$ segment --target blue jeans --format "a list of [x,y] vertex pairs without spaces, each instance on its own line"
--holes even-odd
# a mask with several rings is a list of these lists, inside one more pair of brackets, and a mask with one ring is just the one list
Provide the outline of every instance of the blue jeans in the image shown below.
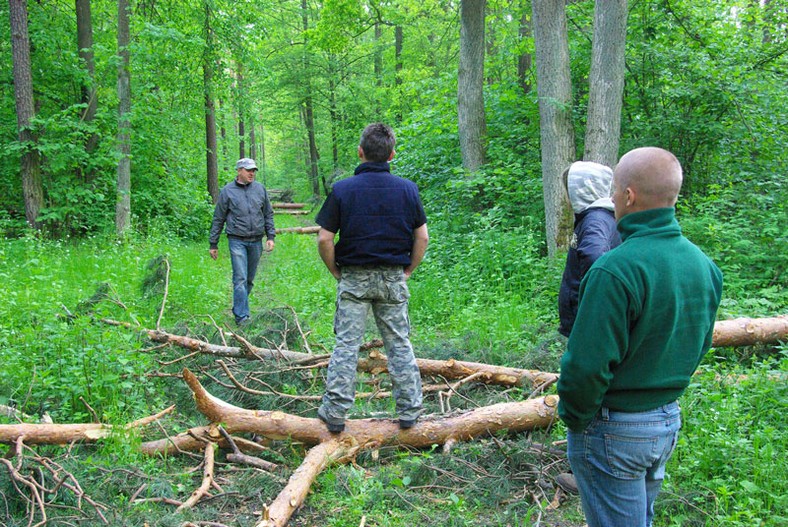
[[228,238],[233,274],[232,278],[233,286],[233,313],[237,322],[250,316],[250,312],[248,298],[254,284],[254,280],[263,249],[262,241],[245,241],[235,238]]
[[653,506],[665,475],[665,466],[675,448],[681,423],[679,407],[677,401],[655,409],[643,412],[625,412],[613,411],[603,407],[588,427],[582,432],[568,432],[567,455],[577,482],[588,527],[650,527],[654,516]]

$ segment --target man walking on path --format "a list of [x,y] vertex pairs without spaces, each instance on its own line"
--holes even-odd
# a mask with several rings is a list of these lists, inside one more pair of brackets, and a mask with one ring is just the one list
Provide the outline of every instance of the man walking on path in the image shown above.
[[673,210],[682,184],[682,168],[673,154],[659,148],[638,148],[624,155],[615,169],[613,181],[615,213],[623,243],[598,259],[581,285],[577,317],[562,359],[558,389],[560,399],[558,413],[569,429],[567,453],[579,490],[588,527],[650,527],[654,513],[653,506],[665,474],[665,466],[675,448],[681,421],[677,398],[683,393],[699,363],[711,345],[713,329],[722,291],[722,274],[714,263],[682,235]]
[[400,428],[413,427],[422,411],[422,394],[420,374],[409,337],[408,299],[410,295],[406,281],[422,261],[428,242],[426,218],[416,185],[410,181],[390,174],[389,162],[394,156],[395,137],[391,128],[383,123],[374,123],[364,128],[358,150],[361,163],[356,169],[353,177],[335,183],[315,220],[321,227],[318,234],[318,251],[327,268],[338,281],[336,310],[334,325],[336,344],[328,367],[326,389],[317,415],[333,434],[343,431],[346,414],[354,402],[358,352],[364,336],[368,307],[372,309],[378,329],[384,342]]
[[275,232],[272,207],[266,189],[255,178],[258,169],[253,159],[243,158],[236,163],[237,178],[222,188],[215,208],[209,240],[210,246],[209,252],[212,259],[216,260],[218,255],[218,241],[223,228],[226,232],[231,259],[233,276],[233,314],[238,325],[244,325],[250,320],[249,295],[253,287],[258,264],[263,251],[262,239],[266,237],[265,250],[271,252],[274,248]]

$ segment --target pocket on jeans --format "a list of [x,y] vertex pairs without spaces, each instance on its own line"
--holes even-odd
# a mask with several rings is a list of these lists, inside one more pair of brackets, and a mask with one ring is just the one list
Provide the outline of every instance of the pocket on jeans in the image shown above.
[[617,478],[624,479],[637,479],[643,476],[648,468],[653,464],[659,437],[633,437],[610,434],[604,436],[607,463],[611,474]]
[[406,282],[404,278],[404,273],[397,275],[389,275],[391,274],[384,275],[384,280],[386,292],[386,301],[400,303],[408,300],[410,296],[409,290]]
[[345,297],[350,296],[351,298],[362,299],[366,297],[370,286],[370,280],[368,276],[365,276],[358,273],[348,273],[343,274],[338,284],[338,297],[340,296]]

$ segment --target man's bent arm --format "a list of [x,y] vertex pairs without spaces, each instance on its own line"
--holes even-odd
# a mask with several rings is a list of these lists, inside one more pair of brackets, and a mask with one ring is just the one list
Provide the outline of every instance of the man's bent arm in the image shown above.
[[341,276],[341,272],[335,261],[335,246],[334,241],[335,237],[335,233],[322,228],[320,228],[317,239],[319,255],[330,272],[338,281]]
[[429,240],[427,225],[426,223],[414,230],[414,236],[413,245],[411,251],[411,263],[404,270],[406,278],[409,278],[411,275],[420,264],[426,252]]

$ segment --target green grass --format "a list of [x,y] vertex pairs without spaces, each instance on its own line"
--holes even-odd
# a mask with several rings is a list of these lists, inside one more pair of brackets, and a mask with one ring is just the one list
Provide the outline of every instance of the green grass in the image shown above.
[[[130,504],[131,495],[184,499],[199,485],[200,471],[189,472],[199,462],[183,455],[150,459],[136,452],[137,443],[205,423],[193,408],[190,393],[179,379],[150,376],[151,372],[177,373],[184,365],[196,370],[212,393],[241,406],[314,415],[315,404],[242,394],[213,382],[201,372],[219,374],[211,358],[201,356],[167,365],[184,350],[144,351],[153,345],[135,332],[102,324],[97,319],[106,317],[154,328],[162,305],[162,283],[144,290],[149,262],[164,254],[170,265],[168,296],[162,319],[162,328],[219,342],[219,327],[235,328],[231,312],[230,264],[224,240],[216,263],[209,258],[206,242],[184,242],[165,238],[131,239],[122,244],[102,239],[55,242],[30,238],[0,241],[0,404],[12,403],[30,415],[50,414],[57,423],[91,421],[94,412],[104,422],[125,423],[177,403],[177,412],[135,438],[115,437],[95,445],[36,448],[75,474],[89,496],[109,506],[112,525],[181,525],[185,521],[215,521],[231,525],[252,525],[303,458],[303,446],[281,441],[266,458],[284,467],[274,477],[248,469],[218,470],[226,494],[181,515],[162,503]],[[552,477],[568,468],[562,456],[540,453],[529,446],[564,439],[560,422],[553,430],[477,440],[455,446],[451,453],[388,449],[360,454],[356,464],[333,467],[321,474],[304,506],[290,525],[357,526],[363,517],[369,526],[527,525],[580,526],[584,523],[575,497],[553,512],[544,509],[553,495]],[[655,526],[787,525],[788,470],[785,427],[787,349],[712,350],[682,401],[684,426],[658,506]],[[539,257],[528,229],[477,232],[463,240],[437,221],[431,231],[433,242],[424,263],[411,280],[413,339],[418,356],[441,359],[454,358],[555,371],[565,342],[557,333],[556,294],[563,264]],[[287,234],[278,236],[276,250],[263,260],[252,302],[254,321],[247,334],[255,344],[285,343],[290,349],[304,349],[295,316],[314,351],[331,350],[335,284],[317,255],[314,236]],[[284,392],[320,395],[323,375],[276,373],[273,367],[244,362],[245,371],[269,370],[266,381]],[[524,391],[470,385],[451,401],[457,409],[526,397]],[[9,526],[28,525],[24,504],[0,468],[0,518]],[[758,299],[759,289],[726,291],[726,309],[739,315]],[[392,412],[392,401],[357,401],[353,417]],[[277,216],[277,227],[307,224],[309,219]],[[770,294],[770,308],[785,312],[784,295]],[[427,412],[440,412],[436,397],[426,396]],[[53,503],[73,506],[64,491]],[[49,515],[62,518],[71,512],[53,507]]]

